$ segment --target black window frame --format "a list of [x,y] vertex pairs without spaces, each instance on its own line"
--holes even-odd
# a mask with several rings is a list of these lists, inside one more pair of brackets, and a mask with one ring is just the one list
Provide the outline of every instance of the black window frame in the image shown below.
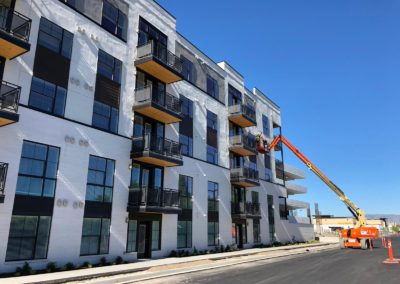
[[[125,42],[127,41],[127,36],[128,24],[129,24],[127,15],[120,10],[107,0],[103,0],[102,14],[101,19],[101,26],[106,30],[112,34],[119,38]],[[108,5],[114,9],[117,14],[117,15],[116,19],[111,19],[111,17],[105,13],[105,7],[107,7],[107,5]],[[123,25],[121,27],[120,25],[120,21],[123,21]]]
[[[71,60],[73,44],[74,34],[65,29],[44,17],[41,17],[40,19],[38,35],[37,44],[50,50],[70,60]],[[47,36],[55,41],[58,41],[58,48],[54,48],[50,45],[46,43],[47,42],[42,39]],[[70,45],[68,50],[66,55],[64,52],[64,42],[67,47],[70,39]],[[45,24],[50,24],[50,30],[45,30]],[[61,37],[56,36],[57,30],[61,30]]]
[[179,174],[179,181],[178,185],[179,191],[180,205],[179,205],[181,209],[190,209],[190,211],[193,207],[192,201],[193,193],[193,177]]
[[[108,203],[112,203],[113,198],[114,194],[115,170],[115,166],[116,164],[115,160],[101,157],[93,155],[89,155],[89,158],[88,171],[86,188],[85,199],[86,201],[97,202]],[[100,200],[88,199],[88,190],[89,186],[98,187],[103,187],[102,198],[102,200]],[[91,172],[93,172],[102,173],[104,176],[101,184],[99,183],[89,182],[89,176]],[[102,171],[98,169],[91,168],[92,158],[95,159],[104,160],[105,166],[105,171]],[[107,182],[107,176],[109,168],[109,163],[112,164],[112,185],[110,186],[106,184]],[[106,189],[110,189],[111,194],[110,199],[109,201],[105,201],[105,193]]]
[[219,85],[217,80],[211,76],[212,75],[207,74],[206,83],[207,87],[206,85],[207,94],[216,99],[219,100]]
[[180,55],[180,59],[182,63],[182,70],[181,74],[182,76],[185,80],[194,84],[195,82],[195,70],[194,63],[186,57],[184,55]]
[[214,113],[209,110],[207,110],[207,128],[209,128],[218,132],[218,115]]
[[[35,216],[31,215],[12,215],[11,217],[9,234],[6,252],[5,260],[6,262],[26,260],[32,260],[47,259],[52,222],[52,216],[39,215]],[[25,217],[31,218],[35,217],[38,218],[35,229],[35,235],[25,236],[12,236],[12,228],[13,218],[17,218],[19,217]],[[8,255],[10,247],[11,239],[33,239],[33,245],[32,256],[29,258],[24,257],[14,258],[10,259]],[[47,236],[45,244],[40,244],[46,246],[44,256],[42,257],[35,257],[38,249],[38,244],[44,240],[40,233],[41,218],[44,217],[49,218],[49,222],[47,230]],[[26,244],[21,241],[19,248],[19,253],[21,256],[21,249],[26,248]],[[24,219],[24,229],[26,224]]]
[[217,165],[218,165],[219,160],[218,149],[212,146],[207,144],[207,162]]
[[181,154],[186,156],[193,157],[193,138],[188,136],[181,133],[179,135],[179,140],[181,152]]
[[[178,218],[178,220],[177,227],[178,225],[177,232],[177,248],[179,249],[188,248],[192,248],[192,244],[193,240],[192,241],[193,233],[193,224],[192,220],[179,220]],[[184,223],[185,230],[184,233],[181,233],[179,229],[180,224]],[[184,245],[180,245],[179,240],[179,236],[184,236]],[[190,231],[189,229],[190,227]]]
[[[207,196],[208,206],[207,208],[208,212],[219,212],[219,184],[215,182],[211,181],[208,181],[208,188],[207,192],[208,192]],[[212,198],[209,197],[212,196]]]
[[[21,183],[20,177],[24,177],[36,179],[42,179],[41,193],[39,197],[54,198],[55,196],[57,185],[57,179],[59,166],[61,149],[58,147],[41,143],[33,142],[34,141],[23,140],[20,162],[16,190],[15,194],[25,196],[39,196],[27,193],[18,192],[18,186],[20,181]],[[27,174],[21,173],[22,161],[24,159],[28,159],[33,161],[42,162],[44,163],[43,170],[42,174],[40,175]],[[33,144],[42,146],[46,147],[46,159],[41,161],[41,159],[24,156],[24,147],[25,143]],[[49,152],[50,148],[58,151],[57,161],[55,171],[55,177],[47,177],[48,164]],[[44,196],[44,192],[46,181],[50,181],[54,182],[54,188],[52,196]]]
[[[285,197],[279,196],[279,209],[280,219],[283,220],[287,220],[288,218],[287,200],[287,198]],[[283,199],[283,203],[282,201]]]
[[[215,246],[219,245],[220,240],[219,237],[219,221],[208,221],[207,224],[207,242],[208,246]],[[214,227],[213,232],[210,232],[209,227],[211,225]],[[210,240],[213,240],[211,243]]]
[[[132,252],[137,252],[137,242],[138,224],[138,220],[134,219],[130,219],[128,220],[127,237],[126,251],[127,253]],[[131,228],[131,222],[135,222],[134,228],[135,229]],[[130,233],[130,232],[135,232],[131,234]],[[131,247],[133,249],[128,249]]]
[[[108,132],[116,134],[118,134],[119,124],[119,109],[116,108],[108,104],[102,102],[95,99],[93,105],[92,123],[91,125],[95,128]],[[104,127],[95,121],[95,116],[101,117],[105,118],[108,122],[108,123],[107,127]],[[105,113],[96,112],[97,108],[101,108],[99,107],[105,107],[109,108],[109,110],[108,115],[103,114]]]
[[[82,228],[81,243],[80,252],[80,256],[99,255],[104,255],[109,253],[110,241],[111,218],[91,218],[84,217],[83,220]],[[89,219],[94,219],[98,220],[100,219],[101,224],[100,225],[100,234],[92,234],[84,235],[84,231],[85,221]],[[98,238],[97,243],[97,249],[96,253],[92,253],[84,254],[82,252],[83,239],[86,238],[94,238],[92,237],[96,237]],[[103,234],[102,235],[104,222],[106,220],[110,221],[109,222],[108,227],[108,234],[104,235]],[[101,251],[102,239],[103,238],[107,239],[107,251]]]
[[263,135],[267,137],[270,137],[271,133],[270,129],[269,118],[268,116],[262,115]]
[[[122,61],[114,57],[103,50],[99,49],[98,53],[97,74],[99,74],[108,79],[121,85],[122,75],[122,68],[123,64]],[[111,76],[102,70],[106,70],[107,69],[111,70]],[[101,67],[104,66],[104,68]]]
[[[258,219],[253,219],[253,241],[255,244],[260,243],[261,243],[261,233],[260,220]],[[254,228],[258,227],[257,228],[257,229]]]

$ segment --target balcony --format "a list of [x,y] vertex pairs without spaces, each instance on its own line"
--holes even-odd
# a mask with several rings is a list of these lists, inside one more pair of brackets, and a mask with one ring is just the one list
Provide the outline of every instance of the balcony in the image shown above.
[[259,175],[257,170],[252,169],[245,167],[243,168],[234,168],[230,170],[231,182],[234,185],[241,187],[251,187],[258,186],[260,185],[259,180]]
[[231,213],[233,218],[243,219],[248,218],[261,218],[260,205],[259,203],[247,202],[243,202],[233,203],[232,201],[231,206]]
[[8,59],[12,59],[25,53],[29,51],[30,47],[29,38],[31,26],[31,20],[23,15],[4,6],[0,6],[0,56]]
[[254,108],[244,104],[239,104],[237,105],[229,106],[228,110],[229,114],[228,119],[232,122],[243,128],[246,127],[255,126],[256,124],[256,113]]
[[151,137],[149,134],[143,137],[132,138],[132,147],[131,158],[134,160],[158,166],[166,167],[179,166],[183,165],[182,156],[180,150],[180,144],[177,142],[168,139],[156,137]]
[[137,57],[135,61],[135,66],[145,72],[149,74],[163,82],[167,84],[173,83],[179,81],[183,79],[181,74],[182,70],[182,63],[180,59],[172,53],[163,45],[155,41],[151,41],[146,44],[138,47],[137,48]]
[[21,87],[15,85],[2,80],[0,88],[0,127],[10,124],[15,123],[19,121],[18,107],[21,89]]
[[256,155],[257,153],[256,146],[256,142],[255,138],[247,135],[236,135],[238,136],[234,136],[230,137],[230,145],[229,150],[234,153],[241,156],[247,156]]
[[0,162],[0,203],[4,203],[5,195],[4,196],[5,188],[6,179],[7,175],[8,165],[9,164]]
[[135,91],[135,98],[133,107],[133,111],[154,119],[160,122],[167,124],[174,123],[178,122],[182,120],[181,108],[181,104],[180,99],[168,93],[164,92],[157,92],[151,85],[144,88]]
[[277,179],[279,179],[287,181],[298,179],[304,179],[305,177],[305,173],[301,170],[287,164],[283,164],[281,160],[277,160],[275,161],[276,175]]
[[309,203],[303,201],[292,199],[286,199],[286,203],[287,207],[288,210],[305,209],[309,208]]
[[178,190],[162,188],[154,188],[148,187],[142,186],[144,187],[133,187],[129,188],[128,212],[138,212],[161,213],[179,214],[182,211],[179,207],[179,192]]
[[286,185],[287,193],[288,195],[303,194],[307,193],[307,188],[303,186],[297,184],[289,183],[284,184]]

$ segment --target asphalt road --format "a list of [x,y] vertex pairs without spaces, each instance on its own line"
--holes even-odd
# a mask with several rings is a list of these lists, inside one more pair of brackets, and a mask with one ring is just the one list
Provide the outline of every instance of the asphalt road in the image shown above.
[[[284,260],[271,262],[270,260],[266,261],[259,261],[247,264],[236,265],[229,267],[190,273],[150,280],[141,282],[146,284],[171,283],[205,283],[232,284],[241,283],[245,284],[278,283],[303,283],[307,284],[322,283],[361,283],[365,284],[374,283],[400,283],[400,264],[392,265],[383,264],[382,261],[388,257],[387,249],[381,248],[381,240],[375,240],[374,243],[376,247],[373,251],[366,250],[348,249],[341,250],[337,249],[318,253],[314,253]],[[400,258],[400,238],[392,238],[392,243],[394,251],[395,257]]]

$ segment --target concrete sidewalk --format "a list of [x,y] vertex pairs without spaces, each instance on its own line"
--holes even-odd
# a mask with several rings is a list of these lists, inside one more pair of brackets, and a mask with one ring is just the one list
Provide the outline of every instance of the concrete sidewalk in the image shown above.
[[290,251],[294,251],[299,249],[316,248],[330,248],[335,247],[330,243],[321,243],[317,244],[292,245],[282,247],[262,248],[248,249],[239,251],[223,253],[177,258],[166,258],[154,260],[145,260],[127,264],[106,266],[87,269],[80,269],[69,271],[18,277],[5,278],[1,278],[0,281],[3,284],[34,283],[63,283],[73,281],[81,281],[95,278],[112,276],[116,275],[132,273],[149,270],[150,269],[153,271],[160,269],[177,268],[186,266],[191,263],[195,266],[209,260],[213,261],[261,254],[272,253],[271,258],[276,257],[282,257],[287,254],[291,254]]

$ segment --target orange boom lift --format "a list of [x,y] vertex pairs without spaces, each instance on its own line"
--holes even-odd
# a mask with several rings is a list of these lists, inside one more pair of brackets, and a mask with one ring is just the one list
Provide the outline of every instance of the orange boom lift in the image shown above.
[[379,232],[377,228],[373,227],[366,227],[366,220],[365,213],[348,198],[341,189],[337,186],[305,156],[293,145],[285,138],[281,135],[278,135],[270,144],[265,147],[268,152],[273,150],[280,141],[284,144],[316,175],[332,190],[337,194],[340,199],[344,202],[349,210],[356,219],[357,221],[353,229],[345,229],[341,231],[340,240],[340,248],[356,248],[367,249],[371,244],[371,240],[378,238]]

